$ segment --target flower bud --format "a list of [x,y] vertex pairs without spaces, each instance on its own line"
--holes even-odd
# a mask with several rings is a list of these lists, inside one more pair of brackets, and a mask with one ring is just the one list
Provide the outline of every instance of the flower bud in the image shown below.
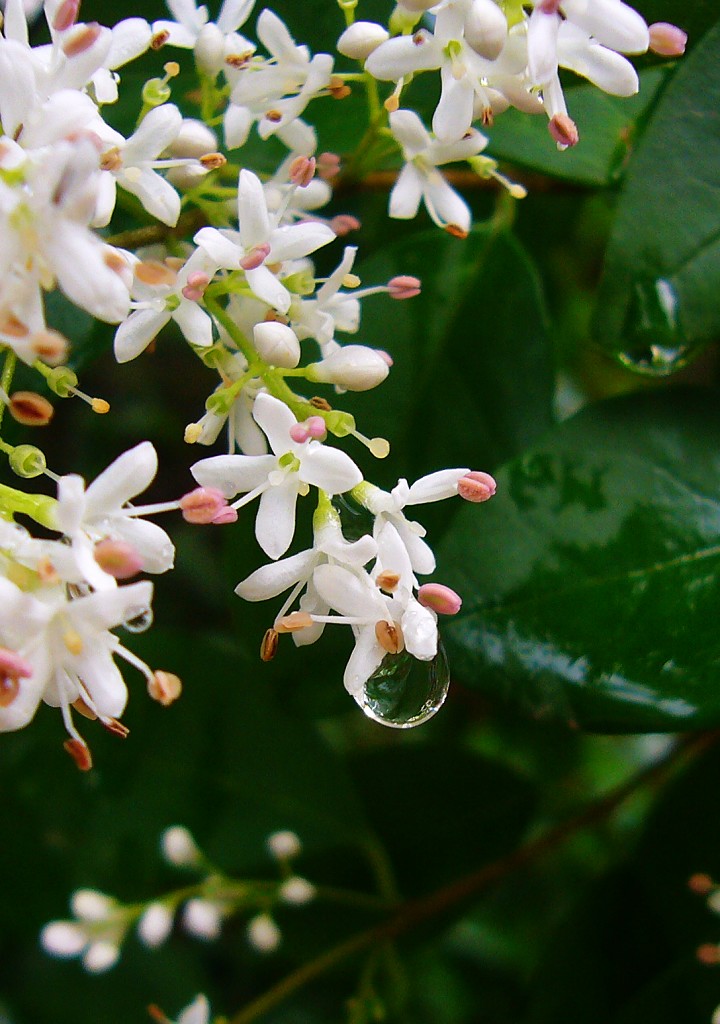
[[269,953],[277,949],[281,941],[281,933],[275,922],[269,914],[261,914],[249,921],[247,932],[248,941],[258,952]]
[[649,49],[656,54],[669,57],[680,56],[684,54],[687,42],[687,33],[678,27],[669,23],[660,22],[649,25]]
[[164,830],[161,837],[161,851],[165,859],[171,864],[178,867],[197,867],[201,861],[201,854],[190,831],[183,826],[172,826]]
[[498,57],[504,46],[508,35],[508,28],[505,16],[500,7],[492,0],[473,0],[465,19],[464,28],[464,37],[471,48],[482,57],[489,60],[494,60]]
[[210,901],[199,898],[189,900],[185,905],[182,920],[184,929],[196,937],[208,941],[213,941],[219,937],[222,924],[222,917],[218,906]]
[[203,26],[195,43],[194,52],[196,66],[199,71],[212,76],[216,76],[223,66],[225,53],[225,43],[223,34],[217,25],[211,22]]
[[294,876],[285,880],[280,887],[279,894],[281,900],[286,903],[300,905],[310,902],[314,897],[316,892],[315,888],[310,882],[303,878],[298,876]]
[[119,947],[113,943],[101,940],[90,943],[82,959],[83,965],[88,972],[93,973],[102,973],[108,970],[114,966],[119,958],[120,952]]
[[40,934],[40,942],[44,950],[51,955],[62,957],[71,957],[79,955],[85,947],[88,938],[82,926],[74,922],[62,921],[53,921],[44,926]]
[[387,378],[389,367],[383,355],[371,348],[360,345],[348,345],[338,349],[320,362],[307,366],[308,379],[315,382],[331,383],[351,391],[365,391],[376,387]]
[[271,834],[268,838],[267,843],[268,848],[274,857],[280,860],[290,859],[297,856],[301,850],[301,843],[299,837],[293,832],[289,830],[283,830]]
[[459,480],[457,486],[458,493],[463,499],[475,503],[486,501],[496,493],[497,483],[491,475],[480,471],[471,471]]
[[354,216],[347,214],[338,214],[330,220],[330,227],[335,233],[337,237],[343,237],[353,231],[359,230],[361,226],[361,222]]
[[74,892],[71,899],[71,907],[73,914],[78,918],[90,922],[98,922],[105,921],[113,913],[116,904],[112,898],[98,891],[90,889],[79,889]]
[[155,902],[149,905],[139,919],[137,927],[139,937],[144,944],[150,948],[156,948],[166,940],[172,928],[173,916],[166,904]]
[[301,355],[300,344],[297,337],[292,329],[286,325],[276,321],[269,321],[256,324],[253,329],[254,344],[258,353],[265,362],[271,365],[289,369],[297,367]]
[[370,54],[382,43],[389,39],[389,33],[380,25],[372,22],[362,21],[356,21],[345,30],[336,43],[338,52],[349,58],[360,61],[365,61]]

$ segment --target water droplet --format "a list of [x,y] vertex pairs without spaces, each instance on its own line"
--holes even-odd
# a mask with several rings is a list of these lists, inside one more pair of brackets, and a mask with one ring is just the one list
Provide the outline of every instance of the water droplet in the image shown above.
[[434,716],[444,702],[449,688],[449,668],[444,646],[439,642],[437,655],[430,661],[420,661],[405,651],[397,655],[387,654],[378,669],[367,681],[363,692],[355,698],[367,717],[385,726],[402,729],[411,728],[422,724]]
[[148,607],[130,609],[127,619],[123,623],[124,628],[131,633],[141,633],[147,631],[151,626],[154,618],[152,609]]
[[652,281],[638,281],[633,284],[622,334],[628,341],[628,348],[619,354],[619,360],[626,366],[636,372],[652,376],[667,376],[686,366],[697,350],[697,346],[689,345],[680,324],[680,313],[677,293],[671,283],[663,278]]
[[368,534],[373,534],[375,518],[366,508],[355,500],[350,494],[333,495],[333,504],[340,516],[341,524],[344,537],[349,541],[354,541]]

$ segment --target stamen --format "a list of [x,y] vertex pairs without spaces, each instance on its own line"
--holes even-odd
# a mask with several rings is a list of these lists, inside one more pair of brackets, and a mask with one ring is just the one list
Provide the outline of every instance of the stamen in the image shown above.
[[277,630],[271,627],[266,632],[261,643],[260,652],[260,657],[263,662],[268,662],[274,659],[278,648],[279,640],[279,635]]
[[357,431],[352,431],[349,433],[362,443],[377,459],[384,459],[389,455],[390,449],[390,444],[387,439],[380,437],[369,439]]
[[177,675],[160,670],[153,674],[152,679],[148,680],[148,693],[151,698],[165,707],[170,705],[179,698],[182,692],[182,681]]
[[93,765],[91,753],[89,748],[85,742],[80,738],[72,738],[65,741],[63,747],[71,757],[80,771],[88,771],[92,769]]
[[314,624],[314,619],[307,612],[296,611],[276,621],[274,629],[278,634],[298,631],[309,627]]
[[102,32],[101,26],[97,23],[89,23],[80,27],[78,31],[73,32],[69,39],[64,40],[61,46],[62,51],[68,58],[72,58],[81,54],[90,49],[100,36]]
[[10,675],[0,675],[0,708],[5,708],[10,706],[18,696],[20,688],[18,678]]
[[172,286],[175,284],[177,277],[175,271],[162,262],[148,260],[136,264],[134,271],[134,275],[137,280],[150,286],[157,286],[161,285]]
[[380,620],[375,626],[375,635],[378,642],[382,648],[391,654],[396,654],[404,651],[404,638],[399,624],[393,622]]
[[69,653],[75,656],[78,656],[83,653],[84,645],[81,637],[79,633],[72,629],[68,629],[63,635],[62,639]]
[[401,578],[399,573],[386,570],[377,575],[375,581],[377,586],[386,593],[392,593],[396,590]]
[[[46,398],[36,393],[28,391],[18,391],[13,394],[7,402],[10,414],[17,422],[27,426],[43,426],[48,425],[54,414],[54,407]],[[0,397],[4,402],[7,397],[3,392]]]
[[68,384],[66,389],[69,393],[78,397],[91,407],[92,411],[98,414],[106,414],[110,409],[109,403],[104,399],[90,396],[73,386]]

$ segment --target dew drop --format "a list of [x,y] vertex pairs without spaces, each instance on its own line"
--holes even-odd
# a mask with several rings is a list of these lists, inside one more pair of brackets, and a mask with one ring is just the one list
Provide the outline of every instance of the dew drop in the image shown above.
[[333,504],[340,516],[343,534],[347,540],[354,541],[368,534],[372,534],[376,517],[347,493],[333,496]]
[[364,691],[357,695],[355,699],[367,717],[380,724],[393,728],[406,729],[421,725],[435,715],[445,701],[449,686],[449,668],[444,646],[439,642],[437,655],[430,661],[420,661],[405,651],[397,655],[387,654],[380,666],[365,684]]
[[672,284],[663,278],[652,281],[636,281],[633,286],[622,333],[628,342],[627,348],[619,354],[620,361],[634,372],[657,377],[667,376],[684,367],[692,358],[697,348],[688,343],[681,326],[678,296]]
[[131,609],[126,620],[123,623],[124,628],[129,632],[134,633],[141,633],[147,631],[151,626],[153,622],[153,613],[151,607],[142,607],[144,608]]

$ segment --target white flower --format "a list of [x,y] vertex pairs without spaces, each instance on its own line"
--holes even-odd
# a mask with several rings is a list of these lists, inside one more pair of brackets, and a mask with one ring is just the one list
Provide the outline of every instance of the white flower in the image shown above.
[[312,439],[300,443],[293,440],[290,431],[298,421],[284,403],[263,392],[255,401],[253,416],[268,438],[273,455],[255,456],[226,455],[202,460],[190,468],[200,486],[217,487],[228,499],[241,492],[246,495],[232,506],[238,509],[260,495],[260,503],[255,526],[256,537],[263,550],[273,559],[280,558],[290,545],[294,533],[296,500],[299,494],[308,492],[309,485],[316,486],[330,495],[346,492],[362,480],[361,472],[346,454]]
[[218,904],[206,899],[198,898],[193,898],[186,903],[183,910],[182,921],[183,927],[192,935],[205,941],[212,941],[218,938],[221,932],[222,924],[222,912]]
[[177,1020],[176,1024],[209,1024],[210,1016],[210,1007],[207,999],[204,995],[200,994],[183,1010]]
[[355,295],[340,290],[353,266],[357,251],[356,246],[347,246],[344,250],[343,257],[339,265],[324,282],[312,298],[304,298],[293,296],[289,312],[291,324],[300,340],[311,337],[316,339],[322,351],[334,337],[335,329],[350,333],[358,332],[360,318],[360,301]]
[[164,857],[169,863],[179,867],[195,867],[201,862],[201,854],[190,831],[185,826],[172,826],[164,830],[161,836],[161,850]]
[[459,141],[447,144],[431,139],[417,114],[408,110],[399,110],[390,114],[390,127],[402,150],[406,162],[391,192],[389,213],[392,218],[409,219],[416,215],[420,202],[424,202],[430,216],[437,225],[464,235],[470,230],[471,216],[469,208],[462,198],[453,190],[437,169],[438,165],[469,158],[481,152],[487,144],[487,138],[479,132],[472,130]]
[[138,922],[138,935],[142,942],[150,948],[155,948],[162,944],[168,937],[172,928],[173,920],[173,915],[171,911],[165,904],[158,902],[152,902],[144,911]]
[[291,294],[268,266],[305,256],[333,240],[336,235],[327,225],[311,222],[278,227],[268,209],[262,185],[256,175],[244,169],[239,175],[238,192],[238,231],[203,228],[196,234],[194,240],[220,267],[230,270],[244,269],[248,284],[254,295],[283,314],[290,308]]
[[281,941],[281,934],[279,928],[269,914],[259,914],[249,922],[247,930],[248,941],[258,952],[269,953],[277,949]]
[[86,488],[81,476],[71,475],[61,478],[55,515],[56,527],[72,540],[88,582],[97,587],[107,586],[107,578],[92,557],[93,545],[106,538],[121,540],[130,545],[141,557],[143,570],[151,572],[164,572],[173,567],[174,547],[168,535],[156,524],[143,521],[141,516],[156,506],[134,507],[128,503],[150,485],[157,472],[157,454],[152,444],[146,441],[120,455]]
[[199,276],[206,285],[215,274],[218,265],[203,248],[194,252],[177,274],[167,268],[158,269],[161,280],[156,283],[148,283],[142,279],[146,274],[141,265],[135,267],[135,277],[132,288],[132,312],[119,327],[115,335],[114,350],[117,361],[121,363],[129,361],[141,354],[160,331],[171,319],[176,322],[187,341],[194,346],[209,347],[212,343],[212,320],[200,306],[193,284],[194,276]]
[[255,0],[224,0],[216,23],[209,22],[207,8],[203,6],[198,7],[193,0],[168,0],[168,7],[175,20],[158,20],[153,25],[153,34],[164,38],[166,44],[182,48],[194,49],[196,62],[201,71],[214,76],[221,70],[225,56],[231,53],[252,51],[253,47],[236,33],[251,14]]

